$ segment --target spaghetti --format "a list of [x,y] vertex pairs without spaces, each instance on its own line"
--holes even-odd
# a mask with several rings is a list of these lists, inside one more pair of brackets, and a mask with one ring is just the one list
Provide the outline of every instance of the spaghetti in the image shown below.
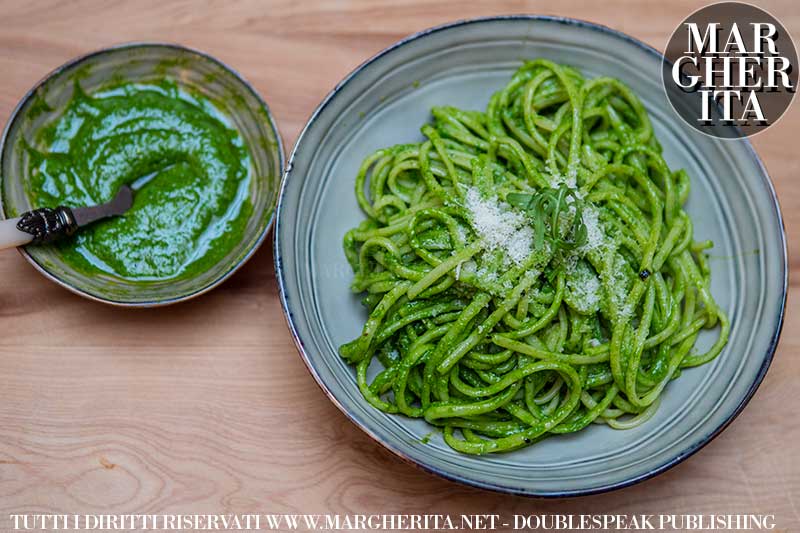
[[[433,122],[422,127],[425,142],[380,149],[365,159],[356,178],[356,197],[367,219],[344,236],[344,250],[355,275],[352,286],[370,312],[360,337],[340,347],[341,356],[356,367],[357,384],[368,403],[384,412],[422,419],[442,429],[445,442],[460,453],[482,454],[520,449],[549,435],[579,431],[594,422],[625,430],[653,416],[666,385],[685,369],[708,362],[719,354],[728,339],[729,321],[709,292],[710,271],[705,252],[713,243],[694,241],[692,222],[683,209],[690,187],[687,172],[669,170],[642,103],[623,83],[609,77],[586,79],[575,69],[540,59],[524,63],[505,88],[491,97],[485,113],[440,106],[432,110]],[[704,354],[692,352],[702,329],[718,329],[718,338]]]

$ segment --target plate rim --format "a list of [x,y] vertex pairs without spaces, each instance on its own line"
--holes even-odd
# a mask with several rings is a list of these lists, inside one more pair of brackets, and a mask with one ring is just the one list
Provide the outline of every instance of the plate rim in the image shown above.
[[661,59],[663,55],[653,47],[634,37],[604,25],[576,18],[547,15],[515,14],[462,19],[424,29],[407,36],[375,54],[360,64],[334,86],[312,113],[298,136],[286,164],[275,211],[273,251],[274,268],[283,314],[298,352],[306,368],[318,386],[333,404],[344,414],[346,418],[378,444],[405,462],[424,471],[461,484],[491,491],[537,498],[559,498],[585,496],[604,493],[634,485],[656,476],[683,462],[711,442],[735,420],[747,405],[761,384],[774,358],[785,319],[788,287],[788,257],[785,224],[772,180],[765,166],[747,137],[742,137],[742,145],[750,158],[760,170],[760,179],[770,197],[774,216],[778,223],[781,253],[780,264],[782,275],[780,303],[776,325],[757,374],[738,404],[728,416],[699,442],[678,453],[671,459],[641,474],[615,482],[584,489],[556,490],[534,490],[503,485],[464,477],[420,462],[410,457],[404,452],[375,434],[340,403],[320,377],[312,363],[296,328],[286,292],[285,274],[280,247],[281,223],[286,191],[294,166],[294,161],[307,132],[327,106],[347,84],[369,65],[398,48],[431,34],[459,27],[498,21],[520,21],[553,23],[590,29],[619,39]]

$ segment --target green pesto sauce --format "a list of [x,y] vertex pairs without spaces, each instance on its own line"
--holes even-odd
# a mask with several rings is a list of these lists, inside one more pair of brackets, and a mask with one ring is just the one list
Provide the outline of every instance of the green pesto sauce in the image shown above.
[[226,255],[241,239],[252,208],[248,195],[250,180],[249,152],[242,138],[212,101],[198,94],[187,93],[170,80],[153,85],[117,84],[87,95],[76,81],[74,96],[62,114],[40,131],[30,152],[30,177],[28,194],[33,205],[53,207],[63,205],[74,207],[97,204],[111,200],[122,184],[130,184],[135,190],[133,206],[125,215],[104,220],[82,229],[73,237],[57,244],[65,261],[86,273],[110,275],[129,280],[149,281],[186,278],[208,269]]

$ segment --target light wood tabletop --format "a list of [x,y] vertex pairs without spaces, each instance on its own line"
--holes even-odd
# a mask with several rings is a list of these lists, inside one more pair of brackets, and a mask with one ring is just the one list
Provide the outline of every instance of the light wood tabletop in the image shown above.
[[[0,530],[10,529],[9,513],[717,513],[773,513],[780,531],[800,531],[800,320],[797,278],[792,277],[784,332],[772,368],[751,403],[723,434],[692,458],[652,480],[613,493],[559,501],[534,500],[481,491],[439,479],[397,459],[352,425],[319,390],[297,354],[281,312],[269,240],[243,269],[216,290],[193,301],[162,309],[126,310],[88,301],[45,280],[14,250],[0,254]],[[683,17],[707,2],[660,0],[435,2],[404,0],[392,3],[348,0],[223,2],[154,0],[41,2],[0,0],[0,123],[4,124],[18,100],[46,73],[75,56],[116,43],[147,40],[176,42],[201,49],[233,66],[261,92],[275,114],[288,152],[311,112],[332,87],[361,62],[406,35],[431,26],[466,17],[514,13],[555,14],[589,20],[626,32],[660,49]],[[780,123],[752,140],[771,174],[781,202],[793,261],[800,245],[800,105],[796,102]],[[751,1],[766,6],[795,36],[800,35],[800,8],[795,0]]]

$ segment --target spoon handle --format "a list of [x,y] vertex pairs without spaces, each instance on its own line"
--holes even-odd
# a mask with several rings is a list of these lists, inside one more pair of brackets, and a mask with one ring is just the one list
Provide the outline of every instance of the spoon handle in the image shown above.
[[17,228],[17,225],[21,219],[21,217],[4,220],[0,221],[0,249],[5,249],[24,245],[32,241],[34,236]]
[[37,243],[48,242],[60,237],[72,235],[78,227],[71,209],[66,207],[58,207],[54,209],[48,208],[42,208],[27,212],[17,218],[0,221],[0,250],[25,245],[32,242]]

